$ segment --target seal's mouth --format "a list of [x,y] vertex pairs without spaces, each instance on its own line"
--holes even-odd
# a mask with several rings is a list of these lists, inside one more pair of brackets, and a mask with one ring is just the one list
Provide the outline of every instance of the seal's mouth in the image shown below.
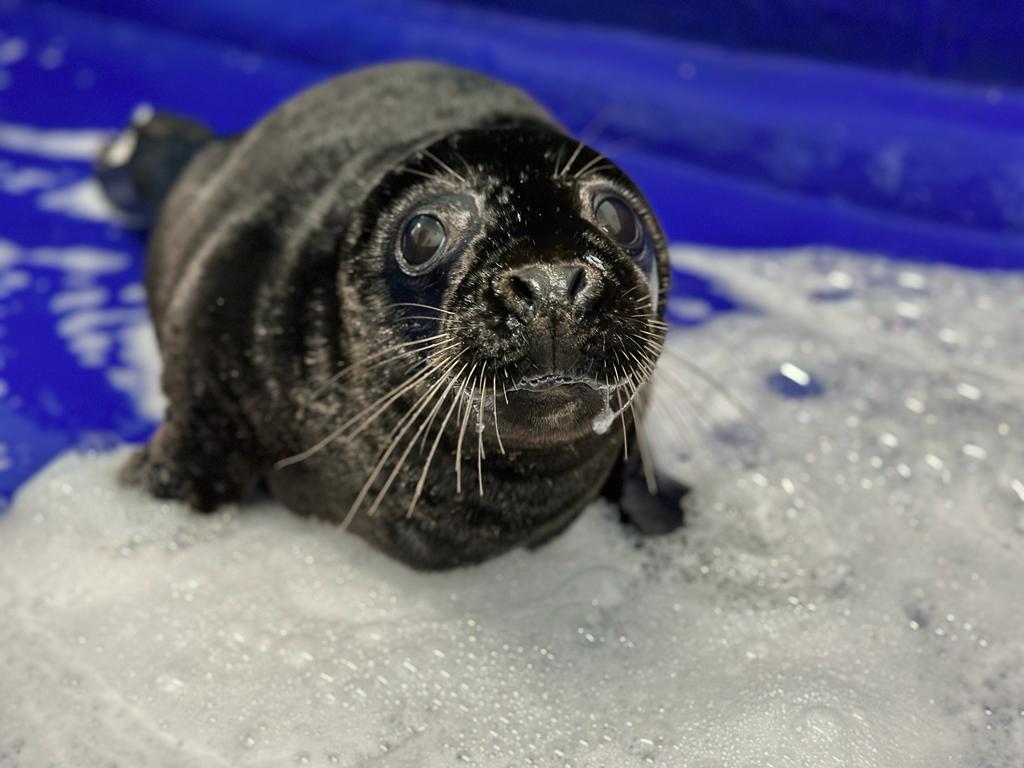
[[540,392],[546,392],[560,388],[579,387],[601,392],[605,392],[615,389],[618,384],[600,381],[592,377],[568,373],[548,373],[540,375],[525,376],[516,381],[509,391]]
[[512,391],[544,392],[561,387],[583,386],[596,390],[601,390],[609,388],[606,384],[598,382],[592,378],[571,374],[555,373],[523,377],[514,384]]

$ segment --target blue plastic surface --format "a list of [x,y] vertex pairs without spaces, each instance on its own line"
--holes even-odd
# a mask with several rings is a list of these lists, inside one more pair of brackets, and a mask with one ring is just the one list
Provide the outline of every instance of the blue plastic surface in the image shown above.
[[[826,243],[916,260],[942,261],[980,268],[1024,268],[1024,95],[1011,86],[1022,81],[1022,63],[1006,47],[1021,18],[999,12],[985,19],[967,13],[965,2],[946,4],[928,16],[917,2],[849,4],[822,1],[761,14],[765,28],[754,35],[749,19],[716,26],[710,2],[657,15],[655,2],[640,2],[626,28],[618,6],[598,2],[593,18],[603,24],[577,25],[572,3],[530,4],[543,18],[497,12],[474,5],[415,2],[311,2],[285,12],[268,0],[146,4],[115,0],[21,4],[0,0],[0,129],[116,129],[139,102],[199,117],[223,132],[241,130],[280,100],[331,73],[398,56],[433,58],[485,71],[529,89],[567,125],[623,163],[647,193],[673,240],[748,247]],[[97,367],[83,366],[81,350],[72,350],[55,297],[66,291],[70,273],[45,265],[46,248],[91,247],[123,257],[121,267],[88,278],[106,294],[101,309],[122,320],[137,314],[144,234],[128,227],[47,210],[40,203],[44,190],[10,191],[0,184],[0,440],[0,496],[7,496],[33,471],[67,446],[144,438],[154,424],[111,379],[111,370],[125,363],[116,344]],[[87,179],[90,163],[81,155],[56,157],[0,140],[0,169],[49,172],[57,190]],[[685,37],[810,55],[835,42],[832,57],[879,67],[871,69],[706,45]],[[732,305],[699,278],[678,279],[675,292],[710,296],[722,312]],[[901,25],[886,21],[912,12],[923,21],[901,55],[894,48]],[[905,70],[991,80],[969,84],[906,75]],[[13,271],[26,274],[28,283],[5,293],[3,279]],[[878,29],[875,47],[851,36]],[[3,246],[18,262],[4,267]]]

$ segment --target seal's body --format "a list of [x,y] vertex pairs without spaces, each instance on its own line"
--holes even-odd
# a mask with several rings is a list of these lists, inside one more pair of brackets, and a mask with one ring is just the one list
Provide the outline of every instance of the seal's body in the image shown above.
[[[140,202],[160,209],[149,245],[146,288],[163,360],[163,384],[169,403],[166,421],[126,468],[125,477],[164,497],[183,498],[202,511],[242,498],[262,478],[276,497],[298,512],[341,522],[390,554],[417,567],[440,568],[482,560],[517,545],[541,543],[566,527],[605,485],[623,455],[633,405],[660,351],[668,270],[664,237],[643,199],[621,171],[591,149],[566,136],[541,107],[517,89],[466,71],[423,62],[374,67],[329,81],[289,101],[239,138],[195,141],[196,151],[163,201],[159,192]],[[136,159],[147,149],[144,126],[134,138]],[[101,160],[101,177],[115,176],[113,163]]]

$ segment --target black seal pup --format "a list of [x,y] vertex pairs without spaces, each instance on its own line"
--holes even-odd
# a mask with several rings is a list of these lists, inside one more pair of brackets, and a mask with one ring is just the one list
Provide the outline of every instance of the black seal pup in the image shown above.
[[100,157],[99,178],[117,205],[154,218],[145,277],[148,299],[163,358],[162,384],[169,401],[165,422],[125,468],[124,477],[161,497],[183,499],[201,511],[239,500],[261,480],[292,510],[342,523],[392,556],[418,568],[444,568],[483,560],[518,545],[538,545],[565,529],[602,489],[634,516],[679,519],[678,492],[657,499],[639,488],[635,461],[622,469],[634,413],[662,348],[669,269],[664,235],[641,193],[617,166],[561,129],[542,107],[521,91],[475,73],[417,61],[374,67],[330,80],[293,98],[239,137],[217,138],[197,123],[163,114],[144,113]]

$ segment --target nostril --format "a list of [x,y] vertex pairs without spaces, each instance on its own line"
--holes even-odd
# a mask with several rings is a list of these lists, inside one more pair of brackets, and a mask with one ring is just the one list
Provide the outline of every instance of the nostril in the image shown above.
[[516,275],[512,275],[509,282],[513,293],[520,299],[528,305],[532,306],[536,299],[536,294],[533,286],[526,280]]
[[577,267],[569,285],[568,296],[571,304],[577,304],[585,291],[588,282],[585,270],[581,267]]

